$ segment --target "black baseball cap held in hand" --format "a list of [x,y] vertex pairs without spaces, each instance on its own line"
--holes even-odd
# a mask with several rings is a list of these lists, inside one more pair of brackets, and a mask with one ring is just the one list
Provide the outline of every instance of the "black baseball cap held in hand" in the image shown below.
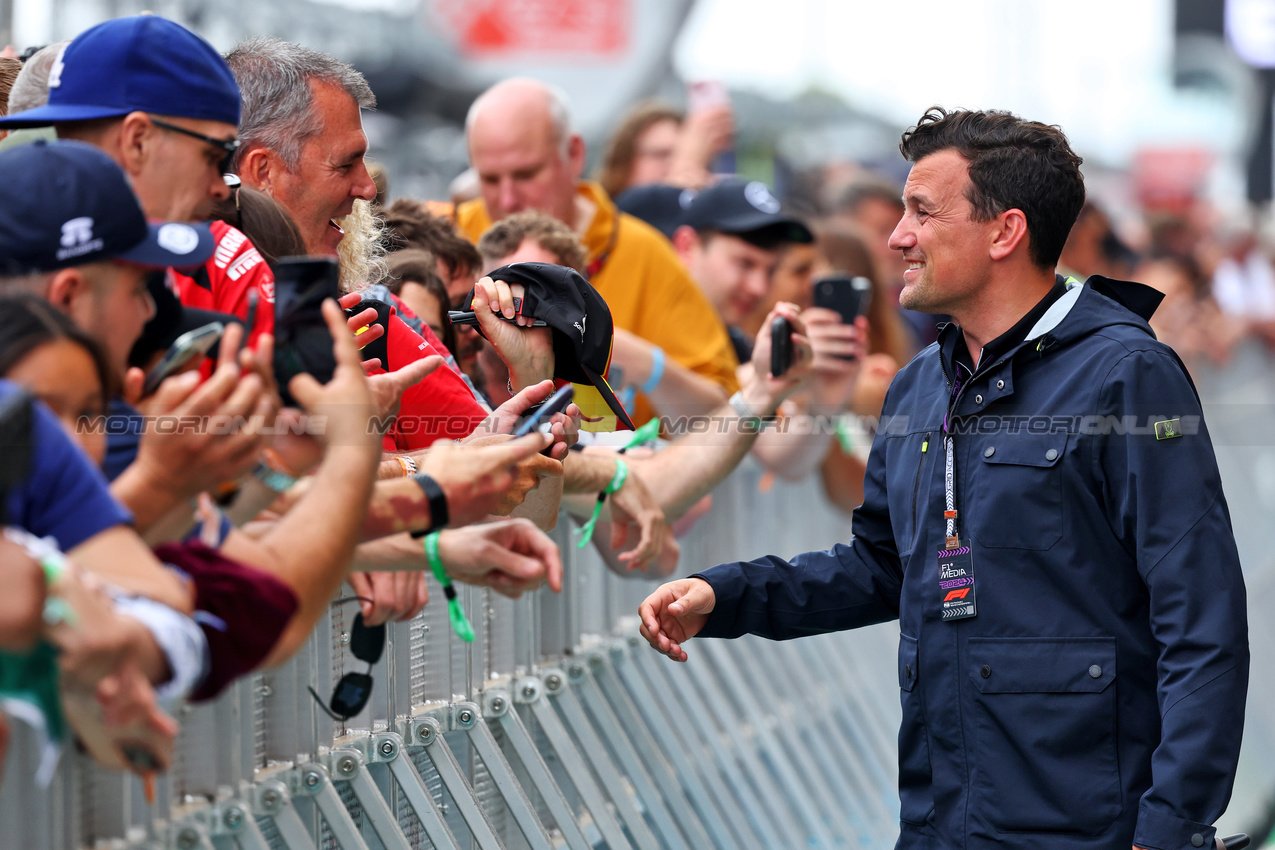
[[[490,279],[522,284],[526,289],[517,309],[519,315],[541,320],[552,329],[555,360],[555,378],[577,384],[575,400],[586,420],[581,427],[589,431],[634,430],[634,424],[606,381],[612,351],[613,323],[609,307],[597,291],[575,269],[541,262],[522,262],[501,267],[487,274]],[[614,415],[617,425],[611,426],[610,415]],[[472,305],[473,291],[468,301]]]

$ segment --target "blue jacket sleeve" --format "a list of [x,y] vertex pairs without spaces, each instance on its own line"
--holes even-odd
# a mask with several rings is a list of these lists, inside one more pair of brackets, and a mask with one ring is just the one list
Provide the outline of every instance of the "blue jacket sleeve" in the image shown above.
[[1107,491],[1103,494],[1110,525],[1133,555],[1149,596],[1152,634],[1159,647],[1157,692],[1162,732],[1152,760],[1152,784],[1141,800],[1134,845],[1161,850],[1199,846],[1193,839],[1198,835],[1208,847],[1215,841],[1211,825],[1225,810],[1233,785],[1242,735],[1249,665],[1245,588],[1237,551],[1213,450],[1195,393],[1179,361],[1167,350],[1132,351],[1115,366],[1104,382],[1102,403],[1107,413],[1135,417],[1139,427],[1099,440],[1094,460]]
[[885,453],[883,436],[878,435],[868,462],[864,485],[864,504],[853,512],[853,540],[827,551],[804,553],[787,562],[774,556],[716,566],[695,575],[712,585],[716,598],[714,610],[700,636],[735,637],[750,633],[773,639],[785,639],[863,626],[898,618],[903,575],[890,524],[885,487]]
[[[58,420],[41,402],[35,401],[34,410],[30,473],[25,482],[9,494],[8,514],[10,522],[38,536],[52,536],[63,551],[69,551],[99,533],[119,525],[131,524],[132,516],[111,494],[103,474],[65,432]],[[8,393],[11,387],[4,387],[0,392]]]

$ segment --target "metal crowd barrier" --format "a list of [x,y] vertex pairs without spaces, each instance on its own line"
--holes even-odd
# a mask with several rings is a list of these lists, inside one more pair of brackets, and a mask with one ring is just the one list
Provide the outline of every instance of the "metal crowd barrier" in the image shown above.
[[[211,705],[183,708],[175,764],[158,782],[156,804],[149,807],[137,778],[98,769],[86,757],[68,751],[47,790],[32,781],[39,755],[33,737],[16,721],[0,794],[0,847],[64,850],[96,846],[174,850],[409,850],[587,850],[600,847],[624,850],[890,846],[896,834],[895,739],[898,722],[896,628],[890,626],[784,644],[755,639],[694,642],[686,666],[658,656],[637,636],[636,608],[656,582],[612,574],[592,549],[575,548],[564,516],[555,535],[564,555],[565,587],[559,596],[543,590],[514,601],[478,588],[460,590],[478,638],[470,645],[454,637],[438,586],[421,617],[391,626],[368,709],[343,725],[320,711],[307,687],[326,697],[342,674],[367,668],[346,651],[355,606],[336,605],[300,654],[279,669],[241,681]],[[761,489],[759,472],[747,463],[714,493],[714,509],[681,538],[683,574],[724,560],[823,547],[849,537],[849,520],[826,506],[815,482]]]
[[[816,847],[889,847],[897,834],[895,741],[898,719],[895,625],[776,644],[759,639],[691,642],[689,664],[677,665],[653,653],[636,634],[635,608],[656,582],[614,575],[595,554],[572,545],[565,517],[555,534],[564,554],[565,588],[559,596],[544,590],[515,601],[472,587],[460,591],[478,636],[471,645],[454,638],[439,589],[420,618],[391,627],[368,709],[345,724],[335,723],[317,708],[306,687],[326,696],[343,673],[366,668],[346,651],[353,605],[336,606],[297,658],[278,669],[240,682],[214,704],[183,709],[177,759],[148,807],[138,779],[100,770],[82,756],[68,752],[47,790],[31,781],[40,755],[30,734],[16,722],[0,793],[0,847],[64,850],[93,846],[193,850],[420,850],[589,850]],[[1275,373],[1270,355],[1255,345],[1241,349],[1226,367],[1193,366],[1223,476],[1248,587],[1253,665],[1244,748],[1233,801],[1219,825],[1223,833],[1251,829],[1275,795],[1275,667],[1270,658],[1275,635],[1275,558],[1270,553],[1270,518],[1275,508]],[[787,555],[849,539],[849,520],[827,506],[814,481],[762,489],[758,470],[748,462],[714,493],[714,508],[681,541],[683,575],[717,562],[769,553]]]

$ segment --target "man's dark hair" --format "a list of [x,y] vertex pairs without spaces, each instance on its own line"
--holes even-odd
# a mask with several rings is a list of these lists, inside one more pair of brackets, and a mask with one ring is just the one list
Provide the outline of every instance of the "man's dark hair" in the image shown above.
[[947,111],[937,106],[929,108],[917,124],[904,133],[899,147],[905,159],[914,163],[942,150],[953,149],[967,161],[971,185],[967,198],[972,204],[974,221],[987,221],[1014,207],[1025,213],[1029,237],[1029,253],[1034,264],[1042,269],[1056,266],[1068,234],[1085,200],[1081,158],[1072,150],[1060,127],[1025,120],[1005,111]]
[[413,248],[428,251],[440,260],[451,276],[466,273],[477,274],[483,264],[477,248],[461,235],[450,220],[430,214],[417,200],[399,199],[381,211],[384,226],[381,241],[387,253]]

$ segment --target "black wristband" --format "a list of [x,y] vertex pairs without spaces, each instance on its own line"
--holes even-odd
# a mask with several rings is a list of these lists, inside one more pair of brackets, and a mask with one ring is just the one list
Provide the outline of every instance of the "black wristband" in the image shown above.
[[421,538],[436,530],[446,527],[449,521],[449,513],[447,499],[440,485],[430,476],[424,473],[417,473],[410,477],[419,485],[427,498],[430,512],[430,525],[427,529],[410,532],[413,538]]

